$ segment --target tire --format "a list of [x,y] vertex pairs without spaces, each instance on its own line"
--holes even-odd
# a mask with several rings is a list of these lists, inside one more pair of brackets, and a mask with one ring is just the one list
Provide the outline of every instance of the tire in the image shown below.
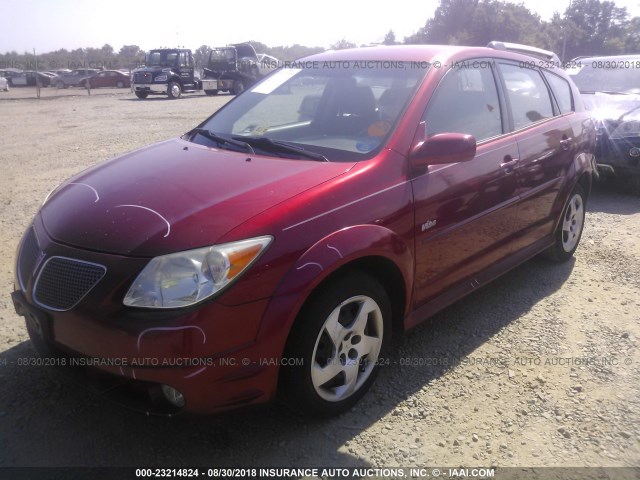
[[172,81],[168,83],[167,94],[169,99],[175,99],[180,98],[182,92],[182,88],[180,84],[178,82]]
[[65,88],[65,84],[63,82],[59,81],[57,82],[56,83],[56,87],[57,89],[61,89]]
[[118,81],[116,84],[116,88],[124,88],[125,85],[124,84],[122,81]]
[[556,262],[564,262],[570,259],[573,255],[579,244],[584,227],[586,200],[586,195],[583,188],[577,184],[569,197],[568,201],[564,208],[560,221],[555,233],[555,243],[545,253],[547,257]]
[[4,89],[5,92],[9,92],[10,89],[9,84],[7,81],[5,88]]
[[280,367],[280,398],[290,408],[304,415],[326,417],[345,412],[358,402],[371,386],[378,372],[380,359],[391,339],[391,305],[386,291],[374,278],[361,273],[353,273],[338,278],[323,286],[308,300],[295,322],[289,337],[283,358],[290,360],[287,366]]
[[204,91],[206,95],[210,96],[214,96],[218,94],[219,92],[220,91],[213,89],[215,90],[206,90]]
[[42,337],[35,329],[34,323],[28,319],[25,320],[26,327],[30,340],[32,346],[36,352],[40,357],[47,358],[55,358],[60,357],[60,352],[54,349],[51,344],[45,341]]
[[238,95],[242,93],[245,89],[245,86],[243,82],[241,81],[237,81],[234,83],[234,87],[232,92],[234,95]]
[[134,91],[136,92],[134,92],[137,98],[141,99],[145,99],[148,97],[148,93],[146,92]]

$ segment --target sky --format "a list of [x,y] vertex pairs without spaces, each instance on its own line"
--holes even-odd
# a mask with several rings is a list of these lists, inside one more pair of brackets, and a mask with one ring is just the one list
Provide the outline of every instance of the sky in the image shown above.
[[[331,44],[343,38],[359,45],[381,42],[388,31],[393,30],[398,41],[420,29],[433,14],[440,1],[435,0],[397,0],[378,2],[359,0],[269,0],[234,0],[227,2],[217,0],[170,2],[119,0],[0,0],[0,10],[3,14],[0,30],[0,53],[11,51],[44,53],[64,48],[68,50],[84,47],[99,48],[108,43],[117,51],[124,45],[137,45],[144,50],[165,46],[169,47],[180,46],[194,50],[202,45],[219,46],[251,40],[259,41],[269,46],[292,45],[296,43],[310,47],[317,46],[328,48]],[[571,0],[526,0],[519,2],[548,21],[555,11],[563,12]],[[626,6],[631,16],[640,16],[640,0],[616,0],[617,6]]]

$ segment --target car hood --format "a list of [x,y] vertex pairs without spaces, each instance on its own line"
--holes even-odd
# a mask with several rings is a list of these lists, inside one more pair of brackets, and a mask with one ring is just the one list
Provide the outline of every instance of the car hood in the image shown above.
[[620,95],[597,92],[593,94],[582,94],[581,96],[584,101],[586,107],[591,113],[595,120],[622,120],[626,121],[635,120],[640,120],[640,95],[634,94]]
[[[42,222],[50,236],[56,241],[81,248],[134,256],[154,256],[214,244],[229,231],[264,211],[302,192],[348,171],[354,164],[294,160],[244,154],[205,147],[176,138],[135,151],[86,171],[62,184],[50,196],[41,209]],[[273,232],[263,231],[257,234],[268,234]]]

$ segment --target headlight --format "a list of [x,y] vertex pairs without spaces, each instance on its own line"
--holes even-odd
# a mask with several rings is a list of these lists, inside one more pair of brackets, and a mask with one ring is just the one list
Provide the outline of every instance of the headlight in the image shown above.
[[154,81],[159,81],[157,82],[163,81],[167,81],[168,77],[166,74],[164,75],[159,75],[155,77]]
[[221,291],[236,279],[256,261],[273,239],[270,235],[262,237],[192,250],[156,257],[151,260],[135,280],[124,298],[124,304],[131,307],[164,308],[180,308],[195,304]]

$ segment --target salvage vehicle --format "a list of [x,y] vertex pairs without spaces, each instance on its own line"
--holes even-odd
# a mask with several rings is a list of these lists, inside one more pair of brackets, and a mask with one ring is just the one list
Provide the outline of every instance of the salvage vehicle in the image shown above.
[[584,57],[573,60],[571,68],[567,72],[579,89],[584,103],[595,119],[597,131],[596,156],[598,171],[604,176],[619,177],[630,183],[640,192],[640,55],[626,55],[622,56]]
[[183,92],[194,92],[202,90],[202,84],[195,74],[195,64],[191,50],[183,49],[156,49],[148,52],[145,57],[145,65],[133,71],[131,89],[139,99],[144,99],[151,95],[166,95],[171,99],[179,98]]
[[335,415],[356,405],[389,359],[392,335],[411,329],[438,311],[540,253],[561,262],[572,258],[581,238],[594,169],[595,128],[574,84],[562,70],[541,68],[535,58],[554,59],[553,53],[525,46],[493,42],[487,47],[437,46],[386,46],[325,52],[286,65],[241,94],[186,134],[121,156],[84,171],[58,186],[49,194],[19,243],[13,299],[16,312],[24,317],[33,346],[44,355],[61,357],[88,381],[99,378],[104,394],[152,414],[211,413],[278,399],[306,415]]
[[48,72],[27,71],[13,76],[9,79],[9,81],[12,87],[29,86],[36,86],[47,87],[51,84],[51,80],[56,75],[53,75]]
[[275,64],[265,61],[263,67],[252,45],[246,43],[232,45],[225,47],[213,48],[210,52],[207,66],[204,70],[203,78],[205,93],[209,95],[215,95],[221,91],[227,91],[233,94],[238,95],[265,75],[271,72],[278,63],[274,58]]
[[51,85],[54,85],[57,89],[67,88],[71,86],[79,86],[80,83],[87,78],[101,71],[100,69],[84,68],[82,69],[74,69],[67,73],[62,73],[51,78]]

